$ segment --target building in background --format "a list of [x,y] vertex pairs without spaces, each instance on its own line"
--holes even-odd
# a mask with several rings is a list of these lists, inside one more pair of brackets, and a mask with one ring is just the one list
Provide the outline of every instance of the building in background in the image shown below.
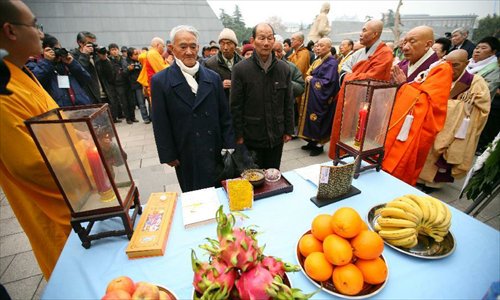
[[184,24],[192,25],[200,31],[200,45],[208,44],[210,40],[216,39],[223,26],[207,2],[203,0],[171,1],[136,0],[24,0],[37,17],[39,23],[43,25],[44,32],[52,34],[58,38],[62,46],[69,49],[75,47],[77,33],[81,31],[89,31],[97,35],[97,44],[105,46],[112,43],[140,48],[150,44],[151,38],[158,36],[165,40],[170,40],[169,33],[171,29],[177,25]]

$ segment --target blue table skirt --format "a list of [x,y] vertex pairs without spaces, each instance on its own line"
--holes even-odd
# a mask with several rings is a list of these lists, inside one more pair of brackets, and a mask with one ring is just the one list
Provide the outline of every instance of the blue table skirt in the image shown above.
[[[77,235],[72,231],[41,299],[97,299],[103,296],[107,284],[111,279],[123,275],[129,276],[135,281],[146,281],[162,285],[170,289],[181,299],[190,299],[192,292],[192,272],[189,253],[193,247],[201,257],[203,252],[197,246],[205,242],[205,237],[216,238],[216,224],[210,224],[185,230],[182,224],[181,203],[179,199],[164,256],[129,260],[124,252],[129,241],[124,237],[114,237],[92,242],[91,248],[87,250],[83,248]],[[373,299],[481,299],[493,282],[500,280],[500,235],[498,231],[451,207],[453,216],[451,229],[458,245],[451,256],[438,260],[425,260],[405,255],[386,246],[383,253],[389,266],[389,277],[386,287]],[[292,171],[283,174],[294,186],[293,192],[255,201],[252,209],[244,213],[250,217],[242,225],[257,224],[261,233],[258,237],[260,245],[266,244],[265,254],[279,257],[288,262],[296,263],[296,244],[301,235],[309,229],[312,219],[320,213],[332,213],[337,209],[345,206],[354,207],[364,219],[371,207],[407,193],[422,194],[421,192],[383,172],[378,173],[372,170],[361,174],[353,183],[362,193],[346,200],[318,208],[310,201],[310,197],[315,195],[317,187]],[[288,274],[293,286],[300,288],[306,293],[315,291],[316,287],[300,272]],[[99,223],[97,228],[119,228],[120,220],[108,220]],[[228,200],[223,190],[217,189],[219,199],[228,212]],[[315,295],[314,299],[336,298],[324,292]]]

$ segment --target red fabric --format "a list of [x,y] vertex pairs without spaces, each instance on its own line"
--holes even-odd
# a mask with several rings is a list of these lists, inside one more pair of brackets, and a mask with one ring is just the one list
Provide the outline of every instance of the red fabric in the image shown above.
[[335,158],[336,143],[339,141],[342,111],[344,103],[344,94],[345,82],[353,80],[362,80],[369,79],[390,81],[393,58],[393,53],[384,43],[380,43],[373,55],[368,58],[368,60],[361,61],[354,65],[352,73],[346,74],[339,92],[335,115],[334,117],[331,134],[329,152],[328,154],[331,159]]
[[[385,154],[382,166],[385,171],[411,185],[415,185],[419,175],[423,167],[430,149],[438,132],[443,128],[446,117],[447,106],[452,80],[452,69],[450,63],[442,63],[431,70],[423,83],[414,82],[402,85],[397,94],[385,144]],[[396,140],[406,116],[411,110],[414,118],[407,141],[403,142]]]

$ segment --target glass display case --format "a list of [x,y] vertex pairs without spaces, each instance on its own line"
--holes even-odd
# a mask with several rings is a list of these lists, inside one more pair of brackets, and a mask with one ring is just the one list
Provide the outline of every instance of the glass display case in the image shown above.
[[[71,225],[80,238],[84,247],[89,249],[91,241],[108,236],[126,235],[130,239],[132,235],[134,221],[137,215],[141,213],[141,208],[138,191],[132,178],[107,104],[58,108],[27,120],[25,123],[71,212]],[[91,233],[94,222],[115,217],[121,217],[124,229],[95,233]],[[134,209],[131,216],[129,212],[130,208]]]
[[[362,171],[373,168],[380,170],[384,152],[384,145],[391,115],[397,90],[397,85],[382,81],[368,80],[346,81],[344,92],[344,104],[342,112],[340,135],[335,152],[334,165],[336,165],[345,158],[351,156],[355,158],[360,157],[356,162],[355,172],[354,177],[357,178]],[[367,165],[361,167],[361,160],[365,161]]]

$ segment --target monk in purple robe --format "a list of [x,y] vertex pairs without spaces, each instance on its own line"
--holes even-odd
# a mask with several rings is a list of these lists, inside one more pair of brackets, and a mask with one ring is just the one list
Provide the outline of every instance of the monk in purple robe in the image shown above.
[[338,64],[331,54],[332,41],[328,38],[322,38],[315,45],[318,57],[310,67],[306,74],[306,88],[299,115],[298,136],[308,141],[308,144],[302,147],[303,150],[310,150],[310,156],[317,156],[323,152],[323,145],[329,141],[336,104],[336,96],[339,90],[338,69]]

